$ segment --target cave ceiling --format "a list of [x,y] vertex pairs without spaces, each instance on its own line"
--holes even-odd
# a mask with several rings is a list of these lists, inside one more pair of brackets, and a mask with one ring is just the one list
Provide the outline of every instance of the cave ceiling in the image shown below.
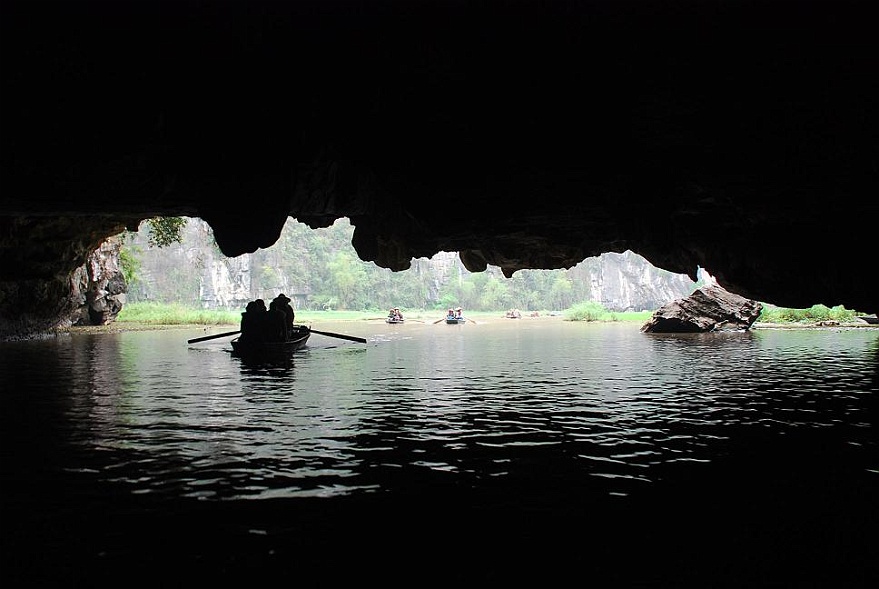
[[840,305],[866,312],[879,311],[875,260],[878,201],[879,3],[860,1],[749,2],[653,1],[505,2],[421,1],[31,2],[6,0],[0,5],[2,186],[0,201],[0,311],[5,317],[29,280],[50,280],[71,271],[103,238],[152,216],[196,216],[208,221],[224,254],[235,256],[274,244],[288,216],[317,229],[347,216],[355,227],[353,245],[361,259],[403,272],[414,258],[455,250],[472,272],[496,264],[509,276],[518,269],[571,267],[589,256],[632,250],[663,269],[692,275],[704,267],[729,291],[782,306]]

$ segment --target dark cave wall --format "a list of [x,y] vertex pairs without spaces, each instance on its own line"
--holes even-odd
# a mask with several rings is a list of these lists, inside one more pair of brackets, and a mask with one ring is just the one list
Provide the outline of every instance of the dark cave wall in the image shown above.
[[[273,244],[288,215],[317,228],[347,216],[356,227],[354,245],[362,259],[404,271],[412,258],[457,250],[471,271],[497,264],[509,275],[517,269],[570,267],[590,256],[631,249],[665,270],[692,274],[702,265],[730,292],[783,306],[842,305],[866,312],[877,310],[877,284],[869,272],[876,240],[864,224],[877,220],[879,49],[875,32],[879,3],[847,0],[740,2],[659,1],[615,2],[236,2],[33,2],[6,0],[0,7],[2,163],[0,317],[15,317],[27,303],[45,309],[64,307],[61,285],[95,245],[118,228],[157,215],[199,216],[211,223],[223,252],[233,256]],[[21,227],[63,225],[56,235]]]
[[94,304],[101,306],[106,294],[84,292],[91,287],[99,286],[99,290],[107,290],[109,281],[117,282],[112,277],[98,276],[104,268],[97,260],[102,246],[110,236],[120,234],[126,227],[126,221],[136,228],[136,220],[114,218],[0,217],[0,340],[44,333],[68,326]]

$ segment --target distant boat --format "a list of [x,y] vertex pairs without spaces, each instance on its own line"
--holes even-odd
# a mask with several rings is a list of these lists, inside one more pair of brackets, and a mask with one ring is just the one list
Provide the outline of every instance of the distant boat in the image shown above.
[[857,318],[869,324],[879,324],[879,318],[875,315],[871,315],[873,316],[858,316]]
[[404,318],[401,312],[399,307],[393,307],[386,318],[386,322],[390,324],[396,324],[404,322]]
[[[462,324],[468,321],[461,313],[461,309],[460,308],[456,309],[449,309],[447,315],[443,318],[437,320],[432,323],[437,324],[445,321],[446,324]],[[470,321],[475,323],[475,321],[471,320]]]

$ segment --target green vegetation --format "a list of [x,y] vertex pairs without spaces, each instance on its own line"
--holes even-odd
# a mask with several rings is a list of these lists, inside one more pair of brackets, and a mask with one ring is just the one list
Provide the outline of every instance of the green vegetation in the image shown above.
[[627,321],[635,321],[646,322],[652,315],[652,311],[626,312],[612,312],[607,309],[602,304],[592,301],[577,304],[566,310],[564,314],[565,320],[572,321],[600,321],[604,322]]
[[[151,325],[238,325],[240,321],[240,311],[194,309],[177,303],[134,302],[126,304],[116,319],[120,323]],[[790,309],[764,304],[764,309],[757,321],[763,323],[794,324],[812,324],[823,321],[854,322],[860,313],[848,310],[841,306],[830,308],[823,305],[816,305],[808,309]],[[652,311],[626,312],[610,312],[597,302],[584,302],[573,306],[560,314],[564,321],[609,322],[631,322],[644,323],[652,317]],[[297,310],[296,322],[308,324],[323,322],[383,320],[386,315],[384,310],[374,309],[363,311],[313,310]],[[403,309],[406,319],[415,322],[432,323],[443,316],[442,311],[430,309],[415,310]],[[465,311],[465,316],[478,322],[502,320],[504,311]],[[547,310],[538,313],[544,318],[552,315]]]
[[219,325],[238,324],[240,320],[240,312],[217,310],[192,309],[176,303],[165,304],[159,303],[140,302],[126,304],[115,320],[121,323],[136,323],[148,325]]
[[128,234],[122,234],[123,246],[120,250],[120,267],[124,278],[129,288],[130,289],[138,283],[142,265],[140,258],[138,256],[140,252],[138,248],[130,244],[126,244],[125,239]]
[[796,309],[777,307],[772,305],[764,304],[764,308],[756,321],[764,323],[812,323],[824,321],[853,322],[857,316],[863,314],[856,311],[845,309],[842,305],[830,308],[824,305],[818,304],[806,309]]
[[156,247],[160,248],[167,247],[173,244],[182,242],[182,232],[187,223],[187,218],[183,217],[157,217],[146,220],[146,224],[148,229],[148,242],[151,247]]
[[[210,310],[190,308],[178,303],[135,302],[126,304],[115,320],[119,323],[137,324],[154,326],[163,325],[238,325],[240,321],[240,311]],[[377,321],[385,319],[387,311],[373,309],[366,311],[346,311],[296,310],[296,322],[306,324],[337,321]],[[587,317],[573,308],[562,314],[562,319],[572,321],[634,321],[643,322],[650,318],[651,311],[615,313],[606,310],[597,303],[583,303],[576,308],[596,307],[604,311]],[[442,311],[429,310],[404,310],[404,316],[409,321],[416,322],[431,323],[445,316]],[[503,319],[504,311],[474,311],[465,313],[465,317],[479,323]],[[541,318],[551,317],[550,311],[539,312]]]
[[[842,306],[830,307],[819,304],[806,309],[783,308],[763,303],[763,309],[756,322],[763,323],[790,324],[812,324],[825,321],[836,321],[842,323],[855,322],[857,316],[864,313],[846,309]],[[571,321],[648,321],[653,314],[649,311],[624,313],[616,313],[609,311],[597,302],[584,302],[573,306],[565,311],[565,319]]]
[[[315,229],[289,218],[278,240],[270,247],[248,254],[250,273],[247,289],[252,297],[268,298],[282,292],[295,298],[297,311],[342,310],[368,312],[393,307],[442,311],[459,305],[472,312],[516,308],[527,312],[546,309],[559,312],[594,296],[589,275],[599,260],[590,259],[570,269],[540,270],[522,269],[508,279],[498,267],[490,266],[483,272],[468,272],[456,255],[445,252],[436,259],[414,258],[408,270],[396,272],[359,259],[351,246],[354,228],[347,219],[341,219],[329,227]],[[125,234],[122,251],[124,273],[129,286],[128,304],[145,301],[175,302],[190,307],[199,307],[206,292],[212,293],[211,275],[235,274],[239,271],[238,260],[225,258],[216,248],[212,229],[200,220],[181,220],[150,219],[135,233]],[[679,276],[656,269],[657,276],[680,282]],[[160,254],[154,251],[159,244],[166,244]]]
[[[242,309],[237,311],[196,309],[177,303],[134,302],[125,304],[115,321],[121,323],[152,325],[236,325],[240,323]],[[386,311],[296,311],[296,323],[308,323],[324,321],[348,321],[385,319]],[[436,312],[427,314],[417,313],[407,313],[405,317],[416,320],[422,317],[433,318]]]

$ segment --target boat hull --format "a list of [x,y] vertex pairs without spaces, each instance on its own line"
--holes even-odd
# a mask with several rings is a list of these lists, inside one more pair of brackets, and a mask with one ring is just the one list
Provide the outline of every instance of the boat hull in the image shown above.
[[234,355],[252,357],[269,357],[287,354],[305,348],[311,333],[309,328],[303,326],[299,326],[290,339],[282,342],[249,342],[236,338],[231,341]]

